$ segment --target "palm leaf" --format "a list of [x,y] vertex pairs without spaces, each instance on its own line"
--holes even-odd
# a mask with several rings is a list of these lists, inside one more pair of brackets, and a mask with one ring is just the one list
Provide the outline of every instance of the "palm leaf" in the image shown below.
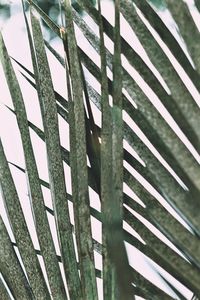
[[[101,142],[101,196],[102,206],[103,222],[102,224],[104,232],[103,239],[104,258],[103,267],[104,275],[103,279],[104,297],[105,299],[114,298],[118,298],[118,293],[122,294],[121,293],[122,287],[123,289],[121,282],[118,290],[117,281],[117,275],[114,266],[115,255],[112,255],[114,246],[116,246],[116,239],[114,239],[114,244],[111,238],[111,232],[113,232],[112,225],[112,210],[111,199],[115,199],[114,198],[112,187],[113,181],[112,177],[113,175],[112,168],[113,164],[112,157],[112,112],[109,103],[108,83],[106,67],[106,56],[103,32],[103,26],[101,12],[101,4],[98,0],[99,20],[100,42],[101,66],[101,101],[102,119]],[[129,293],[128,289],[125,295],[129,297]],[[110,247],[113,247],[111,252]],[[128,283],[126,282],[126,287]]]
[[[0,218],[1,238],[1,249],[0,247],[1,255],[1,259],[0,257],[1,265],[1,271],[4,278],[13,295],[17,298],[22,297],[26,298],[33,299],[33,295],[28,283],[27,279],[20,264],[12,245],[8,233],[4,224],[2,218]],[[10,298],[2,281],[1,282],[1,297],[4,299],[10,299]],[[7,267],[8,258],[11,264],[10,268]]]
[[50,297],[47,288],[42,272],[40,268],[39,262],[34,251],[33,245],[27,227],[22,210],[18,197],[11,174],[6,159],[1,142],[1,187],[3,194],[4,204],[8,212],[8,214],[15,237],[18,244],[19,249],[29,280],[31,284],[34,295],[38,295],[40,296],[45,295],[46,298]]
[[[3,280],[0,285],[1,292],[5,299],[9,299],[7,288],[15,298],[64,299],[68,297],[64,287],[65,278],[70,299],[98,299],[96,277],[103,279],[104,299],[133,299],[135,295],[148,299],[174,299],[144,277],[145,271],[141,274],[129,265],[124,241],[130,244],[161,267],[191,291],[196,299],[200,296],[199,281],[200,254],[199,239],[199,208],[200,171],[198,159],[199,144],[199,108],[192,95],[191,91],[177,72],[177,67],[172,64],[160,42],[152,32],[151,26],[168,47],[196,88],[200,89],[199,82],[198,65],[199,33],[187,7],[181,0],[177,7],[169,0],[165,1],[179,29],[196,68],[194,70],[185,53],[166,25],[151,5],[145,0],[135,0],[115,1],[115,26],[111,25],[101,12],[102,3],[98,2],[98,11],[89,0],[79,1],[74,5],[66,1],[60,8],[65,15],[66,25],[59,26],[33,1],[27,0],[31,8],[31,20],[32,34],[24,12],[33,66],[34,74],[21,63],[14,59],[23,71],[22,75],[31,86],[37,90],[44,130],[40,129],[27,118],[21,91],[2,38],[1,39],[1,59],[15,109],[8,108],[16,117],[21,136],[25,160],[25,169],[14,162],[9,163],[27,175],[29,192],[36,229],[41,249],[34,249],[5,154],[1,144],[1,189],[7,214],[16,242],[12,242],[1,219],[1,258]],[[45,45],[66,70],[68,100],[54,90],[46,54]],[[120,29],[119,18],[122,14],[140,41],[152,63],[160,74],[170,90],[170,94],[144,58],[127,42]],[[29,128],[33,130],[46,145],[48,162],[49,182],[39,177],[33,151]],[[39,22],[33,12],[33,7],[50,28],[63,42],[65,58],[59,55],[48,42],[44,41]],[[74,32],[74,23],[81,30],[101,61],[101,67],[90,58],[90,54],[79,45]],[[181,130],[178,131],[164,116],[139,81],[137,76],[142,78],[167,110]],[[58,115],[69,125],[70,151],[60,145]],[[56,254],[51,230],[47,218],[48,212],[56,221],[61,257]],[[92,235],[91,216],[103,224],[102,246]],[[72,186],[72,195],[67,194],[63,168],[63,161],[71,168]],[[88,187],[97,193],[101,201],[101,212],[91,206]],[[89,15],[99,28],[100,38],[94,28],[90,27],[78,12],[80,8]],[[53,202],[53,209],[44,204],[41,186],[50,189]],[[160,275],[176,299],[185,299],[172,283]],[[94,263],[94,250],[103,257],[103,271],[99,270]],[[90,78],[84,74],[84,69],[90,72],[101,86],[100,93],[95,86],[91,86]],[[92,107],[94,103],[103,120],[101,127],[97,126]],[[121,53],[129,63],[137,72],[138,76],[130,74],[125,64],[121,62]],[[114,55],[107,47],[104,40],[106,34],[114,44]],[[38,257],[44,259],[48,282],[45,281],[44,271],[39,264]],[[68,207],[68,199],[74,210],[74,226],[71,219]],[[128,224],[140,237],[133,236],[123,225]],[[123,182],[135,193],[133,197],[128,196]],[[134,132],[131,124],[137,125],[143,135]],[[123,150],[123,139],[131,147]],[[60,273],[59,262],[64,266],[64,275]],[[135,149],[140,158],[133,156],[131,148]],[[180,136],[180,131],[188,139],[187,143]],[[16,246],[19,251],[21,258],[14,253]],[[121,115],[123,109],[126,113],[127,119]],[[191,31],[195,33],[196,39],[192,38]],[[193,147],[193,152],[190,151],[189,142]],[[111,96],[113,104],[108,104]],[[109,75],[108,70],[112,72],[113,78]],[[87,156],[91,166],[87,165]],[[143,201],[137,204],[137,198]],[[78,258],[76,254],[76,246],[78,250]]]
[[70,108],[69,112],[71,116],[70,120],[71,130],[70,136],[71,138],[71,143],[70,148],[72,157],[71,161],[72,181],[72,188],[75,196],[74,201],[74,207],[76,216],[75,220],[77,228],[77,241],[80,263],[80,267],[82,279],[83,297],[86,299],[97,299],[97,292],[95,275],[94,264],[92,241],[89,207],[88,180],[86,154],[85,118],[83,99],[83,87],[81,79],[81,73],[76,41],[75,36],[71,8],[69,1],[65,1],[65,15],[67,27],[67,34],[64,38],[66,53],[71,79],[72,99],[69,99],[70,104],[69,108]]
[[[65,181],[60,149],[56,104],[50,72],[45,52],[44,44],[40,27],[38,20],[31,13],[32,28],[38,69],[37,73],[39,77],[39,84],[40,90],[38,91],[43,119],[44,127],[45,131],[47,151],[49,167],[49,174],[56,221],[58,228],[63,228],[58,231],[61,246],[61,251],[64,265],[68,266],[65,270],[72,276],[67,275],[69,287],[69,293],[73,296],[80,297],[80,283],[75,254],[75,250],[71,233],[71,227],[69,221],[69,214],[66,199],[67,199]],[[70,261],[68,254],[70,251]],[[75,274],[75,267],[77,271]]]
[[[13,94],[13,100],[17,119],[21,134],[22,142],[24,147],[24,151],[28,181],[30,192],[31,202],[34,214],[37,231],[40,244],[42,250],[44,254],[46,268],[52,281],[50,284],[52,288],[52,290],[64,297],[65,292],[64,289],[64,285],[62,284],[62,280],[60,270],[57,262],[55,250],[49,226],[47,217],[44,206],[44,201],[43,197],[36,164],[29,134],[27,119],[22,97],[20,97],[20,89],[17,96]],[[8,56],[4,50],[4,55],[8,60]],[[8,76],[8,84],[10,80]],[[18,102],[14,100],[18,99]],[[12,68],[10,71],[13,72]],[[50,263],[53,262],[53,264]]]

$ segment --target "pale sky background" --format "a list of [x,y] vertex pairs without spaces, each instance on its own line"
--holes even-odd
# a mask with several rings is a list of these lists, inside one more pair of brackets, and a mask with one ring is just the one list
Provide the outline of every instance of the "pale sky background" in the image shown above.
[[[24,168],[24,160],[20,137],[15,117],[5,106],[13,107],[12,103],[2,69],[0,64],[0,84],[1,88],[0,101],[0,134],[8,161],[12,162]],[[28,42],[25,30],[24,22],[19,0],[8,1],[11,5],[11,11],[12,17],[5,21],[0,18],[0,24],[9,54],[30,69],[32,69]],[[153,268],[158,269],[161,274],[174,284],[184,295],[187,299],[191,299],[192,293],[149,259],[131,245],[126,244],[130,264],[138,271],[144,274],[144,276],[171,295],[173,295],[172,290],[166,286],[163,280],[161,280]],[[167,121],[175,130],[177,134],[186,145],[198,162],[200,162],[200,156],[184,135],[161,103],[158,98],[133,67],[122,57],[123,64],[140,86],[144,89],[146,94],[151,97],[152,102]],[[27,192],[27,187],[25,175],[11,165],[11,170],[16,186],[35,248],[39,250],[39,245],[36,234]],[[19,67],[15,64],[13,64],[23,92],[28,119],[42,129],[42,123],[39,106],[35,90],[29,85],[19,72]],[[137,52],[142,53],[143,57],[159,79],[168,93],[170,93],[169,89],[151,63],[141,45],[125,20],[121,17],[121,26],[122,34],[126,40],[130,43]],[[47,165],[45,147],[44,143],[31,131],[30,131],[40,177],[48,182]],[[53,81],[55,90],[66,98],[65,71],[57,62],[53,56],[48,52],[48,56],[51,68]],[[144,20],[151,31],[165,50],[171,60],[175,64],[177,69],[189,87],[194,98],[200,108],[200,96],[185,73],[171,53],[148,23],[148,21]],[[178,177],[148,140],[128,115],[124,112],[124,119],[138,135],[143,138],[144,142],[184,188],[187,188]],[[130,166],[125,161],[124,166],[154,195],[156,199],[165,205],[174,215],[181,222],[187,226],[166,202],[158,192],[149,184]],[[82,48],[87,50],[96,63],[100,64],[100,61],[95,52],[86,40],[80,31],[76,30],[78,41]],[[61,144],[69,150],[68,126],[59,115],[59,123]],[[168,11],[164,10],[159,13],[168,21],[169,27],[181,44],[184,50],[187,52],[185,45],[179,37],[176,29],[176,25],[173,21]],[[103,13],[110,22],[113,23],[113,11],[112,2],[107,0],[102,0],[102,9]],[[92,232],[95,239],[101,242],[101,223],[92,217]],[[2,198],[0,198],[0,210],[12,240],[14,240],[4,208]],[[50,225],[54,236],[57,253],[60,254],[55,227],[54,218],[48,214]],[[96,193],[89,189],[92,206],[100,210],[100,202]],[[200,16],[193,6],[193,1],[187,1],[197,25],[200,27],[200,22],[197,21]],[[42,187],[46,205],[52,208],[51,196],[48,189]],[[68,192],[71,193],[70,180],[70,169],[65,163],[64,165]],[[50,42],[55,49],[62,54],[63,52],[61,43],[57,38]],[[136,201],[141,202],[129,187],[124,184],[124,191]],[[87,72],[86,76],[90,79],[91,84],[99,91],[101,86]],[[101,121],[101,115],[96,107],[92,105],[95,115],[96,122],[100,125]],[[134,155],[140,162],[144,164],[131,147],[125,142],[124,147]],[[95,259],[96,267],[101,268],[101,256],[95,252]],[[177,252],[178,250],[160,233],[158,233],[160,238]],[[89,17],[85,16],[86,21],[94,30],[98,34],[97,29]],[[102,300],[102,282],[98,279],[99,295],[99,299]],[[113,47],[111,40],[106,37],[106,45],[111,51]],[[132,228],[124,223],[124,227],[136,236],[138,236]],[[158,232],[152,225],[151,227],[152,232]],[[46,31],[44,36],[49,37]],[[137,299],[143,299],[138,296]]]

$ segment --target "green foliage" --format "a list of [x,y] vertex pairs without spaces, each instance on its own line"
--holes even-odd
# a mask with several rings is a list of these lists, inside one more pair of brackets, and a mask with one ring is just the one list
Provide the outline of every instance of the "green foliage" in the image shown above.
[[[25,164],[25,169],[14,162],[8,162],[2,141],[0,145],[0,182],[3,201],[15,240],[11,239],[2,218],[0,218],[0,264],[1,268],[0,295],[5,299],[9,299],[8,289],[15,299],[52,299],[93,300],[98,299],[97,278],[103,278],[103,300],[134,299],[138,296],[148,299],[187,299],[182,291],[170,280],[159,271],[155,271],[159,277],[173,294],[172,296],[146,278],[144,269],[142,274],[130,266],[124,241],[130,244],[167,272],[193,294],[193,299],[199,299],[200,295],[200,214],[199,207],[200,185],[200,167],[198,161],[177,133],[176,129],[165,120],[163,112],[158,112],[153,95],[146,92],[144,86],[138,80],[138,76],[129,73],[126,66],[121,61],[123,56],[138,73],[157,97],[180,128],[196,151],[200,152],[200,119],[199,108],[191,92],[177,72],[177,64],[172,64],[163,48],[153,36],[138,14],[133,3],[137,6],[172,53],[192,82],[196,90],[200,91],[200,66],[199,61],[200,35],[186,5],[181,1],[175,6],[173,0],[166,0],[165,2],[178,26],[195,67],[194,69],[185,53],[164,22],[147,0],[116,0],[114,4],[115,16],[115,25],[113,27],[101,13],[102,1],[98,0],[98,10],[92,0],[78,0],[70,4],[70,0],[65,0],[60,7],[53,1],[36,1],[28,0],[22,3],[32,62],[33,71],[29,70],[14,58],[10,58],[2,35],[0,35],[0,58],[12,100],[14,109],[8,108],[11,114],[15,114],[22,144]],[[24,213],[10,169],[11,165],[21,172],[26,174],[27,188],[40,249],[34,249]],[[28,120],[25,107],[26,102],[11,61],[18,64],[26,81],[36,90],[42,118],[43,126],[42,130]],[[126,41],[121,29],[119,19],[121,13],[140,41],[151,61],[168,87],[169,93],[140,53]],[[66,77],[60,79],[67,81],[67,99],[63,98],[54,88],[46,48],[50,51],[64,69]],[[33,130],[38,137],[45,145],[48,164],[48,182],[40,178],[34,152],[34,148],[29,129]],[[64,58],[43,38],[40,22],[35,16],[36,10],[53,35],[59,38],[64,50]],[[80,46],[75,34],[74,23],[77,25],[96,52],[96,56],[100,61],[100,68]],[[61,145],[58,115],[69,125],[70,151]],[[102,241],[96,240],[92,233],[91,217],[102,223]],[[55,222],[60,251],[60,255],[56,253],[54,242],[55,237],[48,221],[49,214]],[[87,13],[99,27],[99,37],[85,21],[83,12]],[[92,205],[89,187],[94,191],[101,202],[100,211]],[[84,72],[85,67],[101,85],[101,91],[91,84]],[[42,186],[50,190],[52,207],[46,206],[42,191]],[[137,135],[131,125],[133,121],[146,136],[155,150],[151,150],[144,135]],[[98,252],[103,260],[103,269],[98,269],[95,263],[94,251]],[[114,54],[106,47],[105,34],[113,41]],[[48,281],[48,285],[38,259],[39,255],[43,259]],[[96,122],[93,105],[101,116],[101,128]],[[63,28],[56,23],[61,12],[66,24]],[[65,177],[63,164],[70,166],[71,178]],[[162,1],[151,1],[159,10],[164,7]],[[127,228],[123,227],[125,221],[139,236],[134,236]],[[130,197],[122,184],[126,185],[136,194]],[[27,19],[26,12],[27,7],[30,14],[30,24]],[[67,193],[70,181],[72,194]],[[138,154],[139,158],[133,155],[132,148]],[[124,141],[130,146],[127,150],[124,146]],[[64,272],[60,271],[59,264],[62,264]],[[123,111],[130,117],[123,118]],[[55,15],[50,18],[54,6]],[[20,254],[20,258],[15,252],[16,247]],[[68,207],[73,207],[74,216]],[[114,77],[108,76],[108,69]],[[140,175],[146,183],[142,184]]]
[[5,19],[6,18],[10,17],[10,6],[8,4],[4,3],[1,3],[0,1],[0,11],[1,17],[2,15]]
[[164,0],[149,0],[149,2],[153,4],[156,8],[162,10],[166,8],[166,5]]

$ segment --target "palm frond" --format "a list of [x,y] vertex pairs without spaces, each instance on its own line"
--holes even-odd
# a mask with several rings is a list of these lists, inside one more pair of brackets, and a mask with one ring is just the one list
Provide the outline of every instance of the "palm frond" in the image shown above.
[[[194,96],[192,89],[200,91],[199,78],[199,32],[187,6],[182,0],[176,5],[170,0],[164,1],[179,29],[179,33],[186,46],[184,50],[154,6],[145,0],[134,0],[114,1],[113,11],[115,16],[114,24],[110,23],[102,12],[103,4],[100,0],[95,7],[89,0],[77,0],[75,4],[67,0],[59,7],[65,18],[61,27],[47,15],[36,2],[27,0],[30,11],[30,24],[22,3],[32,62],[33,71],[15,58],[9,57],[2,35],[0,37],[0,56],[14,108],[6,105],[10,113],[15,115],[20,133],[26,168],[14,161],[7,161],[2,142],[0,146],[0,177],[2,197],[8,220],[15,240],[10,237],[4,217],[0,219],[1,236],[0,257],[1,266],[0,291],[3,299],[10,299],[10,294],[17,299],[109,299],[137,299],[137,295],[146,299],[190,299],[175,286],[177,281],[197,300],[200,296],[200,242],[200,221],[199,208],[200,180],[199,154],[200,146],[200,118],[198,101]],[[25,100],[11,61],[18,65],[27,84],[37,91],[43,125],[43,130],[29,120],[25,107]],[[23,205],[19,198],[14,180],[10,170],[11,165],[26,176],[29,199],[40,248],[33,246],[32,235],[28,228]],[[132,267],[132,254],[127,251],[127,244],[137,249],[142,256],[152,260],[157,267],[152,273],[159,277],[165,288],[158,287],[154,281],[146,277],[145,269],[139,272],[136,267]],[[47,48],[65,70],[67,93],[67,100],[54,87],[46,52]],[[49,179],[45,180],[39,176],[30,129],[34,132],[45,145]],[[63,46],[65,57],[61,56],[44,37],[36,11]],[[61,146],[59,122],[60,115],[69,128],[70,149]],[[123,19],[129,27],[130,36],[136,35],[146,53],[140,52],[128,41],[122,29]],[[93,61],[89,52],[80,45],[75,28],[80,30],[96,55],[97,61]],[[55,236],[49,223],[49,215],[55,220],[60,252],[55,250]],[[92,220],[102,225],[102,238],[98,239],[93,235],[94,227]],[[52,207],[46,205],[42,188],[51,192]],[[180,66],[192,83],[193,89],[181,77]],[[91,189],[98,199],[100,208],[94,207]],[[63,162],[70,168],[71,178],[65,176]],[[102,269],[97,266],[96,253],[102,258]],[[159,267],[174,278],[170,281],[161,273]],[[101,119],[101,126],[97,125],[95,110]],[[92,20],[93,26],[87,24],[84,14]],[[103,295],[99,291],[99,279],[103,284]],[[96,86],[91,84],[91,75],[97,81]],[[113,52],[107,44],[108,37],[113,46]],[[199,2],[195,0],[195,5],[199,10]],[[41,258],[44,262],[44,267],[40,264]],[[81,8],[83,15],[78,14]]]

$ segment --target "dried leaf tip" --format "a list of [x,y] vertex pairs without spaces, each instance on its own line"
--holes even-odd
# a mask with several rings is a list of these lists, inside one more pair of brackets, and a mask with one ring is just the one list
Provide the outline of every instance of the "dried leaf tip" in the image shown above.
[[62,25],[60,28],[60,37],[63,39],[65,39],[66,33],[66,27],[65,29]]

